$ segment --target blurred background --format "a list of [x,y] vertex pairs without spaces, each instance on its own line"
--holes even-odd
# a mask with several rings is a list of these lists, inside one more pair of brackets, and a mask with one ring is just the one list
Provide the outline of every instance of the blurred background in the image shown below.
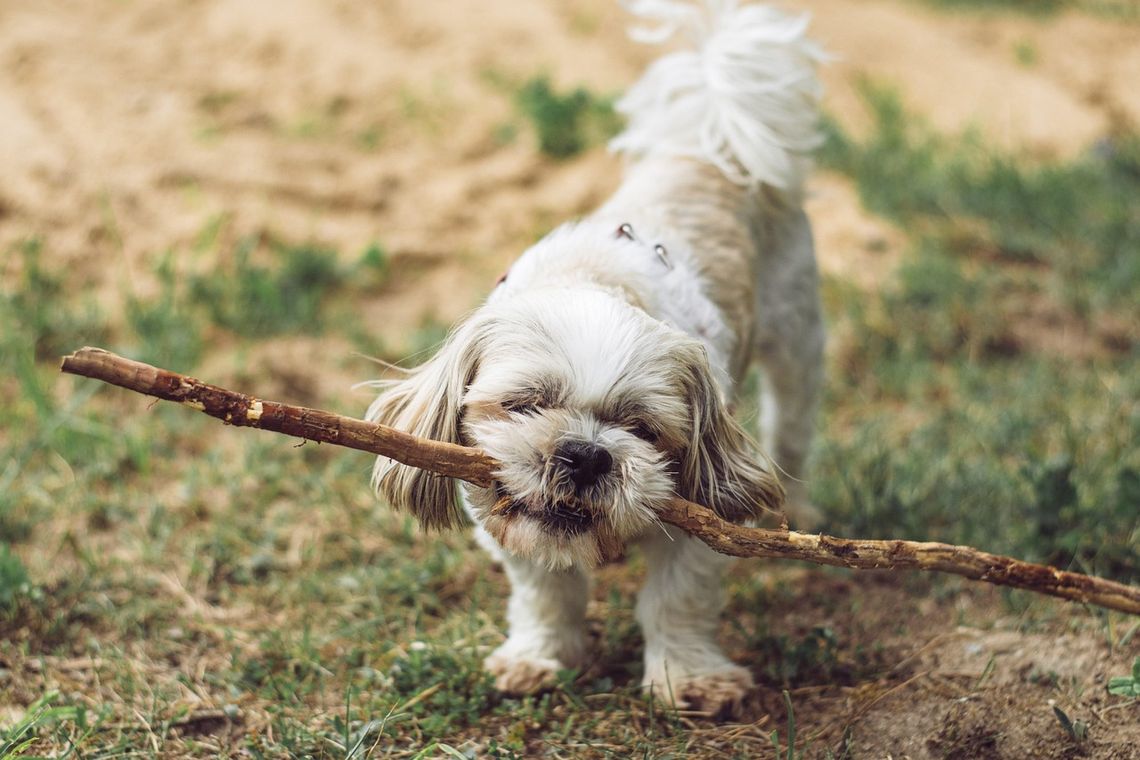
[[[468,756],[773,755],[772,731],[811,757],[1069,757],[1136,757],[1140,706],[1105,689],[1140,653],[1133,619],[946,580],[740,562],[733,573],[725,641],[761,684],[744,726],[724,727],[646,704],[638,695],[640,643],[631,611],[641,563],[603,569],[589,613],[599,661],[547,696],[507,700],[491,690],[478,662],[501,638],[506,581],[464,534],[426,535],[369,494],[369,457],[243,430],[57,372],[59,356],[88,343],[263,397],[361,414],[371,395],[353,384],[382,374],[372,357],[409,364],[421,360],[524,248],[561,221],[589,212],[617,186],[622,167],[603,147],[620,125],[611,103],[660,52],[626,40],[627,18],[616,2],[133,0],[0,2],[0,620],[0,753],[109,755],[354,757],[468,752]],[[1140,579],[1140,7],[1132,0],[807,0],[786,6],[812,13],[812,34],[834,57],[823,69],[826,142],[809,192],[830,329],[828,384],[809,483],[834,535],[953,541],[1135,583]]]

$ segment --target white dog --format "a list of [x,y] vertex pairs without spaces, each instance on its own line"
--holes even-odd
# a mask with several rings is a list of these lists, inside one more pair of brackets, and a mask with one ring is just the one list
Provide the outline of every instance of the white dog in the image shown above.
[[735,711],[753,682],[748,671],[730,662],[716,643],[724,557],[655,518],[655,507],[676,493],[735,521],[749,521],[780,505],[784,494],[773,467],[729,413],[737,387],[753,359],[762,366],[761,426],[764,448],[789,478],[788,511],[800,523],[813,516],[800,482],[820,379],[823,342],[812,237],[800,200],[810,152],[817,142],[818,86],[814,69],[822,53],[803,36],[807,22],[762,6],[737,7],[735,0],[705,0],[703,6],[669,0],[630,2],[632,12],[658,26],[634,34],[653,42],[684,31],[695,47],[659,59],[618,105],[629,125],[610,147],[632,158],[625,181],[607,204],[586,219],[560,227],[522,255],[483,305],[452,332],[437,356],[397,381],[385,382],[367,417],[423,437],[479,447],[503,464],[494,488],[481,489],[447,479],[382,458],[376,464],[373,483],[392,505],[411,510],[426,526],[447,527],[461,518],[460,502],[477,526],[480,541],[502,562],[511,582],[508,638],[485,662],[500,689],[518,694],[550,685],[557,670],[582,665],[587,655],[585,616],[589,569],[637,544],[649,570],[636,610],[646,643],[644,685],[675,705],[723,714]]

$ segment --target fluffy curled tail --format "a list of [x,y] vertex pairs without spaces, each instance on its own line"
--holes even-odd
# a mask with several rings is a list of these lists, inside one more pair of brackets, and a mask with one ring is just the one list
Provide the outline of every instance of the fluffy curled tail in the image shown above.
[[660,43],[682,30],[696,48],[669,54],[656,61],[616,106],[628,118],[626,130],[611,142],[610,149],[637,157],[653,154],[685,156],[715,164],[731,181],[750,186],[767,185],[794,192],[799,190],[812,150],[819,144],[818,107],[820,88],[814,69],[826,56],[804,36],[808,16],[790,16],[770,7],[758,5],[739,7],[736,0],[630,0],[626,5],[633,14],[657,26],[633,30],[630,35],[640,42]]

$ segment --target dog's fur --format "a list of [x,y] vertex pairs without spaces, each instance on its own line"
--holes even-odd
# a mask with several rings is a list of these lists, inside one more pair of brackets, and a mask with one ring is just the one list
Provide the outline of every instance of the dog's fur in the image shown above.
[[632,159],[622,187],[596,214],[556,230],[523,254],[482,307],[455,329],[435,357],[397,381],[385,382],[367,417],[424,437],[479,447],[504,464],[494,488],[462,487],[458,501],[454,481],[380,458],[373,479],[382,495],[432,527],[445,527],[460,519],[459,501],[476,524],[480,540],[504,565],[512,585],[508,639],[485,661],[503,691],[528,692],[549,684],[557,670],[583,664],[586,654],[585,616],[589,569],[637,543],[646,558],[649,573],[636,610],[646,640],[644,684],[677,706],[731,713],[753,682],[748,671],[731,663],[715,643],[724,557],[654,518],[654,508],[675,492],[736,521],[753,521],[780,505],[784,494],[773,467],[729,413],[738,385],[752,360],[762,364],[761,427],[764,448],[788,476],[788,513],[801,525],[815,518],[800,483],[820,378],[823,341],[812,238],[800,201],[809,152],[817,140],[817,49],[802,36],[807,22],[761,6],[737,7],[734,0],[705,0],[702,6],[671,0],[639,0],[630,9],[658,26],[639,34],[651,42],[684,31],[695,48],[662,57],[619,104],[629,124],[611,146]]

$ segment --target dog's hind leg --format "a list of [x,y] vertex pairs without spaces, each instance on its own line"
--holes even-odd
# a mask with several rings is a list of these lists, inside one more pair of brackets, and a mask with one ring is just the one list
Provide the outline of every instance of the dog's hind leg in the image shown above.
[[760,395],[760,438],[763,448],[780,469],[787,494],[785,510],[794,527],[809,529],[818,527],[823,517],[808,499],[805,468],[815,422],[815,414],[823,377],[823,357],[825,334],[818,294],[818,276],[810,227],[806,215],[796,209],[769,215],[757,235],[759,248],[757,323],[755,354],[762,371]]

